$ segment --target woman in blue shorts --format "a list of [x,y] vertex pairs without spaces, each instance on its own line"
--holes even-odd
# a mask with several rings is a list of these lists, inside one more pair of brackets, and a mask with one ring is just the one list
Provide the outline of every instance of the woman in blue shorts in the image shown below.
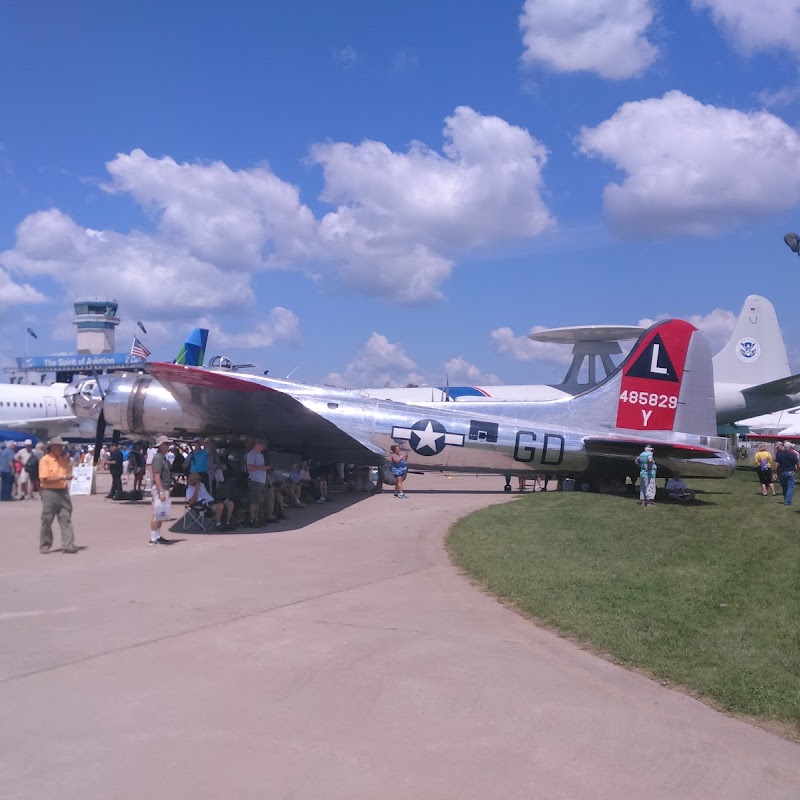
[[406,499],[407,497],[403,490],[403,481],[408,470],[405,457],[401,454],[399,445],[396,444],[391,446],[390,450],[391,454],[391,467],[392,473],[395,479],[395,491],[394,496],[401,499]]

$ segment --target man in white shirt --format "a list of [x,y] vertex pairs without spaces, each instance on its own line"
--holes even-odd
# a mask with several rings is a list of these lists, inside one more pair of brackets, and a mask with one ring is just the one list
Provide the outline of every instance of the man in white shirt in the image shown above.
[[28,439],[24,441],[23,447],[15,454],[15,460],[22,465],[22,469],[17,478],[18,494],[18,499],[33,499],[32,482],[29,474],[25,468],[32,454],[32,440]]
[[274,491],[268,478],[268,473],[271,468],[266,462],[264,454],[266,443],[263,439],[258,439],[251,450],[247,452],[245,462],[248,475],[249,505],[249,527],[260,527],[261,523],[259,519],[262,505],[266,505],[267,522],[275,521],[274,510]]
[[681,478],[680,474],[676,473],[674,477],[670,477],[667,482],[665,489],[670,499],[689,500],[694,499],[694,493],[688,490],[684,479]]
[[[233,516],[234,504],[231,499],[216,501],[203,484],[199,473],[191,473],[187,479],[186,506],[191,507],[203,502],[214,510],[216,531],[230,530]],[[226,524],[222,524],[222,515],[227,510]]]

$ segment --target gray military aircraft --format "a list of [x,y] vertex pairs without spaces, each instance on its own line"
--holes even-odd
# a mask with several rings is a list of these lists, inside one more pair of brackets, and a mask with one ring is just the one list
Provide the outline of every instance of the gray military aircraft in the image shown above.
[[406,446],[410,468],[489,473],[547,473],[605,483],[623,479],[634,471],[634,457],[646,443],[654,446],[661,476],[679,472],[686,477],[726,477],[734,471],[734,461],[724,450],[725,440],[713,436],[716,429],[712,362],[708,342],[694,326],[678,319],[654,324],[642,335],[620,366],[606,379],[578,396],[546,402],[485,401],[466,404],[444,403],[421,406],[367,397],[357,390],[340,390],[254,375],[161,363],[150,364],[148,374],[100,376],[75,387],[70,395],[77,415],[144,438],[163,433],[179,438],[199,434],[227,437],[264,436],[274,451],[309,455],[322,461],[384,465],[392,443]]

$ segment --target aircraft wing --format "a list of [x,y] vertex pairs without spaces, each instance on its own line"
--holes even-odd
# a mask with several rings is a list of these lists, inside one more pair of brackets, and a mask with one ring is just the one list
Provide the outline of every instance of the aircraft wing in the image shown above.
[[742,390],[745,396],[750,395],[794,395],[800,393],[800,374],[795,374],[769,382],[752,386]]
[[[164,363],[153,363],[149,371],[175,398],[180,404],[202,418],[210,431],[229,431],[267,439],[271,449],[320,459],[352,462],[378,461],[377,457],[384,457],[385,452],[357,431],[346,431],[310,408],[287,390],[277,390],[247,376]],[[327,405],[315,395],[313,401]]]
[[5,420],[0,418],[0,427],[21,430],[30,430],[46,428],[50,430],[59,429],[65,429],[78,424],[78,419],[73,415],[66,416],[54,416],[35,418]]

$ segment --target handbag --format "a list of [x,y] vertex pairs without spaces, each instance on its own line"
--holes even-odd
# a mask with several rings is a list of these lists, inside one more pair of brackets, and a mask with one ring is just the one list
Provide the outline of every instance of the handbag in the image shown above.
[[156,499],[153,504],[153,516],[156,521],[165,521],[170,519],[171,515],[171,500],[169,495],[166,500],[162,501],[160,499]]

